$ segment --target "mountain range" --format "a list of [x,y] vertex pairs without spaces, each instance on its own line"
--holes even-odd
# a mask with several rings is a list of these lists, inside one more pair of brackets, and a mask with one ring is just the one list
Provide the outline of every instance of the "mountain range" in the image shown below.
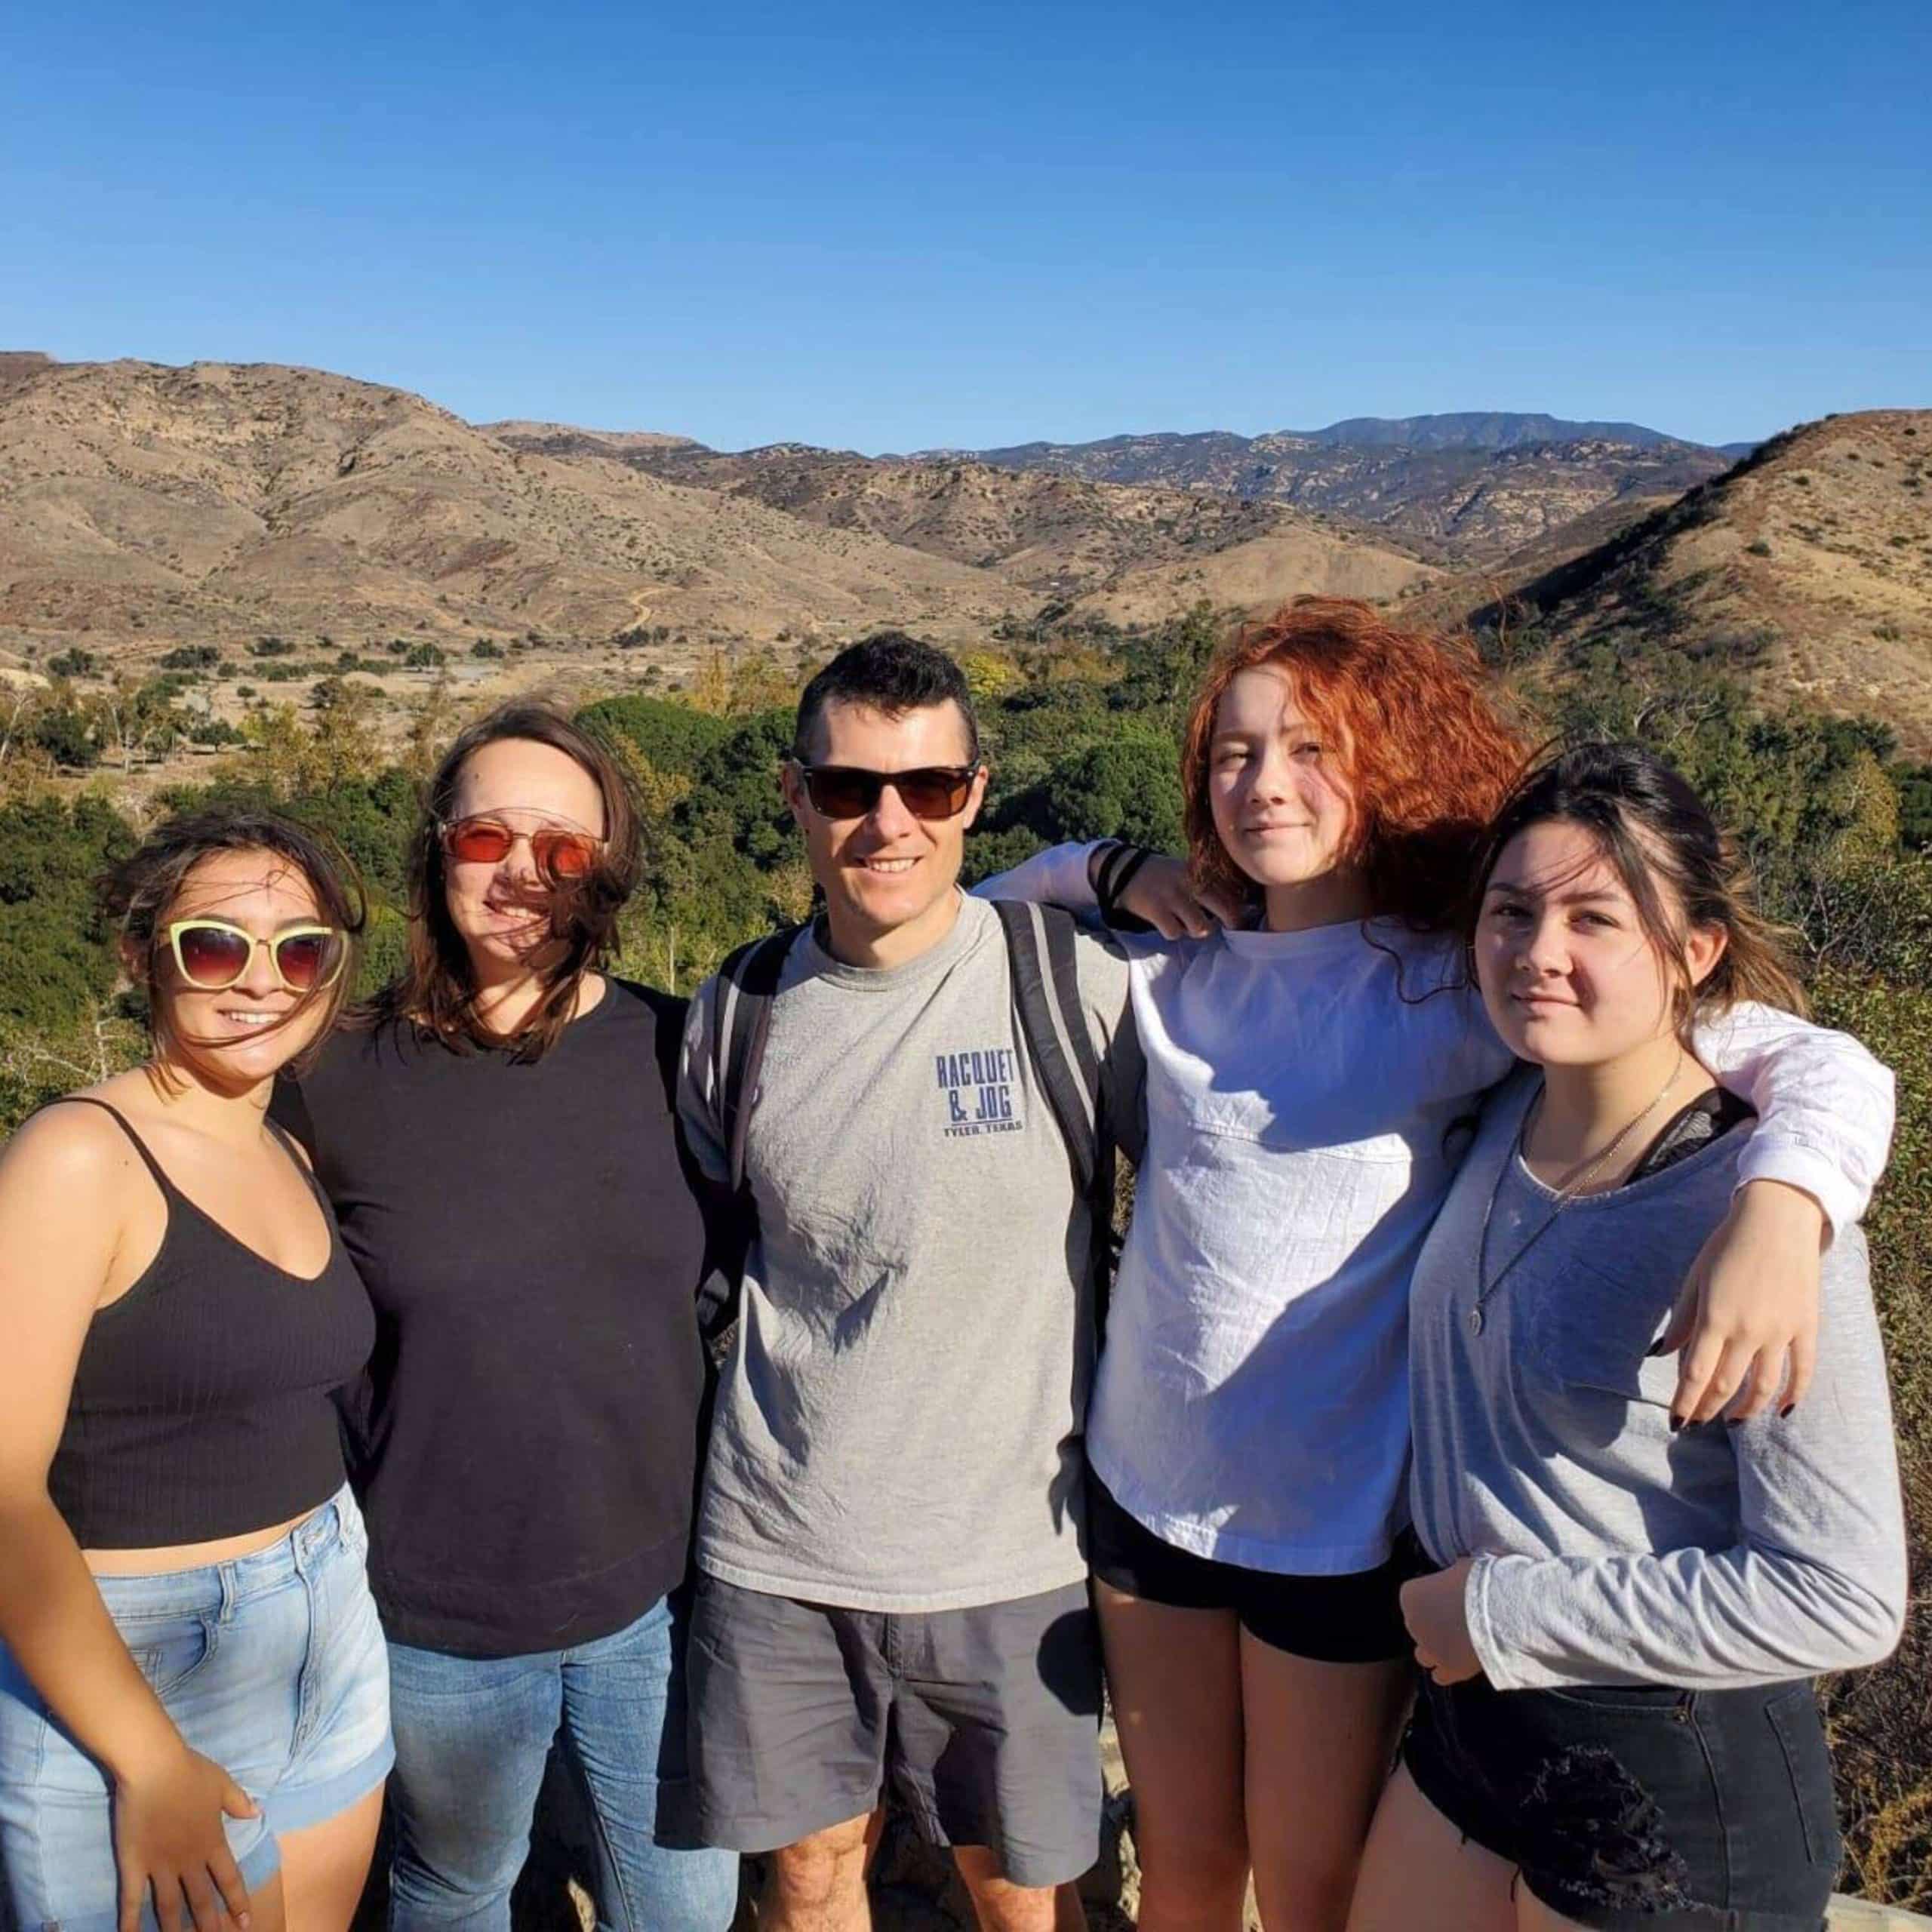
[[1567,647],[1620,626],[1675,625],[1745,639],[1765,686],[1889,717],[1909,749],[1932,749],[1932,412],[1872,411],[1803,427],[1736,456],[1635,426],[1499,413],[1350,421],[1250,438],[1211,431],[875,457],[791,443],[728,454],[676,435],[515,420],[472,425],[412,392],[320,371],[269,365],[66,364],[22,352],[0,355],[0,668],[20,674],[77,642],[103,662],[143,663],[183,642],[235,646],[268,634],[361,649],[380,639],[505,638],[580,666],[641,644],[674,679],[712,644],[815,647],[892,623],[958,645],[1083,614],[1119,623],[1155,621],[1196,602],[1259,609],[1307,590],[1366,596],[1444,622],[1505,606]]

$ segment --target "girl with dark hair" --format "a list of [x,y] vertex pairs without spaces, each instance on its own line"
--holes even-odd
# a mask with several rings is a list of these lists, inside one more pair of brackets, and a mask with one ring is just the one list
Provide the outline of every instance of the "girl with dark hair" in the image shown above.
[[[1463,980],[1453,927],[1472,860],[1521,755],[1484,693],[1474,655],[1351,601],[1306,598],[1241,630],[1210,669],[1194,702],[1182,760],[1191,863],[1148,858],[1122,888],[1123,849],[1069,845],[1030,860],[989,889],[1091,908],[1102,895],[1166,935],[1132,943],[1134,1011],[1146,1062],[1147,1146],[1088,1419],[1089,1543],[1110,1687],[1137,1807],[1143,1932],[1235,1932],[1249,1874],[1269,1932],[1340,1932],[1410,1687],[1399,1601],[1408,1441],[1406,1328],[1409,1273],[1466,1141],[1447,1131],[1512,1062]],[[1687,1269],[1703,1305],[1679,1402],[1686,1415],[1715,1414],[1744,1382],[1753,1405],[1776,1389],[1785,1352],[1814,1314],[1821,1203],[1838,1226],[1856,1219],[1890,1136],[1890,1078],[1854,1041],[1747,1006],[1703,1044],[1709,1061],[1765,1115],[1744,1161],[1739,1201]]]
[[457,738],[430,782],[411,857],[409,952],[403,973],[276,1104],[310,1148],[377,1306],[379,1340],[370,1371],[347,1404],[352,1472],[371,1527],[371,1578],[389,1637],[397,1749],[389,1924],[395,1932],[450,1924],[505,1929],[548,1755],[560,1737],[586,1792],[596,1828],[599,1924],[620,1932],[709,1932],[728,1923],[736,1901],[735,1858],[692,1847],[685,1815],[681,1614],[672,1606],[686,1564],[704,1367],[694,1303],[704,1241],[669,1100],[685,1004],[600,971],[641,866],[638,814],[624,771],[605,747],[555,710],[522,701],[494,711]]
[[1823,1322],[1810,1398],[1794,1414],[1679,1432],[1669,1411],[1676,1372],[1657,1355],[1686,1266],[1723,1217],[1757,1135],[1749,1106],[1715,1083],[1697,1029],[1754,999],[1796,1012],[1802,998],[1774,939],[1750,909],[1734,851],[1683,780],[1640,747],[1586,744],[1531,772],[1506,803],[1488,836],[1465,942],[1488,1017],[1521,1066],[1495,1094],[1417,1263],[1410,1327],[1415,1528],[1435,1571],[1403,1588],[1403,1614],[1427,1681],[1367,1850],[1352,1932],[1515,1932],[1561,1926],[1810,1932],[1821,1924],[1838,1856],[1830,1767],[1809,1675],[1875,1663],[1898,1640],[1906,1599],[1903,1532],[1885,1371],[1859,1228],[1840,1226],[1823,1257]]
[[365,1534],[345,1475],[332,1392],[361,1371],[374,1339],[368,1300],[301,1153],[263,1117],[272,1080],[326,1034],[349,984],[362,912],[328,854],[302,828],[268,814],[215,813],[161,825],[104,885],[128,974],[146,995],[152,1043],[146,1063],[41,1109],[0,1155],[0,1862],[17,1923],[95,1932],[238,1922],[260,1931],[344,1932],[369,1866],[391,1752],[383,1641],[364,1576]]

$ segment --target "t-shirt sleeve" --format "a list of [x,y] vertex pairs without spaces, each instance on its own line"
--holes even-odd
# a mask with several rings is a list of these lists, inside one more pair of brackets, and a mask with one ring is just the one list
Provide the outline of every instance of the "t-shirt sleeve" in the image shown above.
[[1718,1688],[1869,1666],[1890,1654],[1900,1636],[1908,1598],[1904,1527],[1884,1355],[1869,1291],[1863,1235],[1854,1227],[1837,1238],[1826,1254],[1824,1312],[1814,1389],[1789,1418],[1755,1417],[1730,1432],[1737,1470],[1740,1533],[1732,1546],[1592,1557],[1479,1556],[1469,1577],[1465,1599],[1472,1641],[1491,1681],[1501,1690],[1635,1681]]
[[724,1140],[714,1080],[713,1030],[720,982],[715,976],[706,980],[691,1001],[680,1053],[676,1105],[678,1118],[691,1156],[699,1172],[709,1182],[728,1186],[731,1177],[729,1149]]

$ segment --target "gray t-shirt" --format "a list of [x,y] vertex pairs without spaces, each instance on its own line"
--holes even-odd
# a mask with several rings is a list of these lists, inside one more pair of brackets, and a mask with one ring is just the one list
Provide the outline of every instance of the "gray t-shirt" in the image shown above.
[[[746,1137],[746,1173],[759,1224],[746,1263],[741,1319],[718,1393],[697,1534],[697,1561],[705,1571],[746,1588],[866,1610],[924,1612],[1011,1600],[1079,1581],[1083,1423],[1091,1364],[1088,1219],[1048,1097],[1038,1088],[1012,1002],[1005,940],[991,906],[962,897],[955,925],[935,947],[903,967],[872,971],[840,964],[804,932],[785,961]],[[1128,966],[1112,946],[1082,934],[1076,947],[1081,994],[1095,1047],[1134,1091]],[[712,1083],[715,979],[694,1000],[686,1038],[678,1106],[695,1157],[712,1179],[729,1178]]]
[[[1413,1284],[1410,1334],[1415,1525],[1438,1563],[1477,1557],[1465,1595],[1470,1633],[1489,1680],[1500,1689],[1654,1682],[1713,1689],[1775,1681],[1876,1662],[1897,1643],[1906,1598],[1903,1524],[1884,1358],[1869,1291],[1865,1238],[1855,1225],[1838,1233],[1823,1258],[1821,1335],[1814,1387],[1792,1416],[1669,1429],[1669,1407],[1679,1374],[1676,1356],[1650,1356],[1693,1261],[1727,1208],[1749,1129],[1740,1127],[1658,1172],[1610,1192],[1576,1198],[1552,1221],[1555,1195],[1521,1164],[1516,1138],[1537,1080],[1520,1073],[1498,1092],[1419,1259]],[[1469,1314],[1481,1283],[1493,1284],[1476,1333]],[[1491,1198],[1485,1267],[1478,1263]]]

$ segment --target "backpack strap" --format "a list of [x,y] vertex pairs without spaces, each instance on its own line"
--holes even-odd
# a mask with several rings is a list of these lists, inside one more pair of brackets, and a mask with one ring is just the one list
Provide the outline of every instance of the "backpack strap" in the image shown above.
[[795,925],[743,946],[728,956],[718,972],[711,1043],[713,1107],[728,1152],[730,1179],[727,1189],[706,1189],[708,1265],[697,1297],[700,1326],[715,1367],[721,1364],[741,1303],[744,1267],[756,1225],[755,1207],[746,1177],[746,1137],[778,983],[790,947],[802,928]]
[[1082,1195],[1091,1193],[1100,1164],[1103,1118],[1100,1070],[1081,1005],[1074,950],[1075,921],[1064,910],[1025,902],[1001,900],[992,904],[1004,930],[1010,959],[1014,996],[1023,1036],[1065,1140]]
[[731,1187],[740,1193],[745,1188],[746,1146],[752,1102],[769,1031],[771,1008],[786,958],[802,927],[794,925],[747,944],[731,954],[719,970],[713,1045],[713,1101],[728,1154]]
[[1096,1344],[1103,1334],[1118,1247],[1113,1221],[1116,1133],[1105,1072],[1094,1047],[1080,995],[1075,952],[1076,921],[1063,909],[1023,902],[995,901],[1008,945],[1014,1002],[1023,1037],[1066,1143],[1079,1195],[1086,1204],[1091,1222],[1090,1275]]

